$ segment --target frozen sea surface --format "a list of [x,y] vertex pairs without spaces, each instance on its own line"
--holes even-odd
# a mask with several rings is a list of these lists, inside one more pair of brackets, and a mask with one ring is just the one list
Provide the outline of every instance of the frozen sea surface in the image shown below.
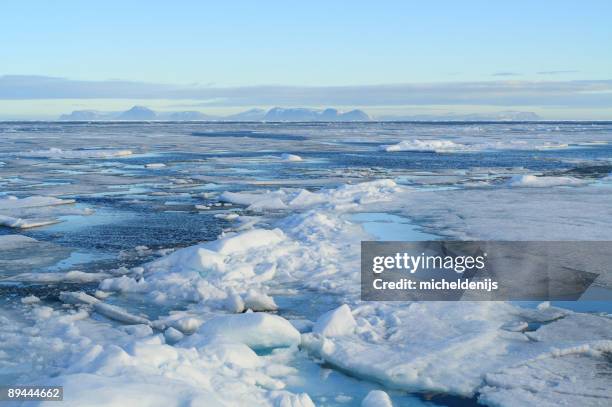
[[[503,406],[538,404],[610,405],[612,334],[610,302],[536,303],[366,303],[359,301],[359,241],[368,240],[492,239],[497,240],[612,240],[612,122],[519,123],[10,123],[0,125],[0,383],[64,385],[67,405],[232,405],[359,406],[364,399],[386,398],[373,390],[385,391],[394,405]],[[591,289],[612,290],[612,275],[600,275]],[[160,389],[175,388],[174,398]],[[542,379],[527,382],[526,374]]]

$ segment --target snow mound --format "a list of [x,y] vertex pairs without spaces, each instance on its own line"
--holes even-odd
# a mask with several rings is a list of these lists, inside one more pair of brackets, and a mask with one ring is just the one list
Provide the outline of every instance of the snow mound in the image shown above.
[[357,326],[354,318],[348,305],[344,304],[343,305],[320,316],[313,327],[313,332],[328,337],[332,337],[352,334]]
[[203,324],[200,328],[193,336],[189,338],[189,343],[193,343],[198,340],[216,338],[244,344],[254,350],[293,346],[300,344],[300,335],[290,322],[279,316],[263,313],[257,313],[249,312],[249,313],[221,316],[217,316]]
[[518,187],[533,187],[544,188],[556,186],[579,186],[587,184],[587,181],[572,177],[541,176],[529,175],[519,175],[511,178],[508,185]]
[[393,152],[405,151],[426,152],[434,152],[439,153],[448,152],[463,151],[467,150],[467,146],[448,140],[422,140],[416,139],[414,140],[405,140],[393,145],[384,145],[380,147],[382,151]]

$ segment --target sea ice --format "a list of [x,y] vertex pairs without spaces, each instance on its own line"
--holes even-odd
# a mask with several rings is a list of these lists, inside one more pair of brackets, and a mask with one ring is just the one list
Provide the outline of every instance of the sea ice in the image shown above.
[[120,157],[132,155],[132,150],[104,149],[90,149],[70,150],[66,150],[58,148],[51,148],[47,150],[36,150],[19,153],[18,156],[27,157],[50,158],[75,159],[90,158],[103,158]]
[[[612,345],[612,320],[605,317],[567,312],[568,316],[548,323],[541,327],[543,333],[538,336],[538,331],[523,333],[506,331],[502,327],[509,322],[526,319],[521,309],[506,303],[466,302],[457,303],[425,302],[405,305],[366,304],[356,307],[352,314],[356,316],[357,327],[354,334],[332,337],[309,333],[302,335],[302,346],[329,363],[363,378],[376,380],[388,387],[408,391],[436,391],[467,396],[471,396],[478,392],[485,375],[551,355],[561,355],[579,349]],[[559,369],[558,374],[562,375],[571,373]],[[608,397],[612,397],[611,393],[606,390]]]
[[441,153],[448,152],[463,151],[468,150],[468,146],[462,145],[449,140],[422,140],[416,139],[414,140],[405,140],[398,143],[399,144],[381,146],[381,149],[388,152],[408,151],[431,152]]

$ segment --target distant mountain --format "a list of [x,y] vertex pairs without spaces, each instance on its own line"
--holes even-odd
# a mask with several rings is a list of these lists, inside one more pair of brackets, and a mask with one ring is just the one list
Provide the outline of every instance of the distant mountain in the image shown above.
[[157,114],[152,110],[148,108],[141,106],[135,106],[130,109],[120,114],[117,118],[117,120],[127,120],[131,121],[150,120],[154,120],[157,118]]
[[223,118],[224,120],[231,121],[260,121],[264,119],[266,112],[264,109],[254,108],[249,110],[235,114],[230,115]]
[[60,116],[59,120],[66,121],[84,121],[107,120],[111,120],[113,113],[103,112],[92,110],[78,110],[73,112],[69,114],[64,114]]
[[386,121],[538,121],[543,119],[535,113],[531,112],[509,111],[503,111],[501,112],[486,114],[458,114],[436,115],[420,115],[398,116],[382,116],[377,118],[377,120]]
[[214,116],[210,116],[197,111],[183,111],[179,112],[173,112],[165,114],[158,114],[157,117],[162,120],[183,121],[199,121],[214,120],[218,120],[218,118]]
[[268,111],[262,119],[266,121],[366,121],[370,120],[369,116],[364,112],[360,110],[354,110],[344,113],[340,112],[336,109],[328,108],[322,111],[305,108],[287,108],[275,107]]
[[157,113],[149,108],[141,106],[135,106],[124,112],[103,112],[92,110],[81,110],[59,116],[59,120],[66,121],[91,121],[102,120],[111,121],[115,120],[122,121],[139,121],[160,120],[183,121],[297,121],[366,121],[371,120],[367,114],[360,110],[353,110],[346,112],[340,112],[336,109],[330,108],[321,111],[307,108],[284,108],[276,107],[267,111],[257,108],[223,117],[207,115],[198,111],[163,112]]

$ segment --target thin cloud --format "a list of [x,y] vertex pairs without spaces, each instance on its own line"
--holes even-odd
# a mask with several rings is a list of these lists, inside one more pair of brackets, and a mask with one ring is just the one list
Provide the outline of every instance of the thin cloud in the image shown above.
[[537,72],[537,74],[542,75],[554,75],[565,74],[574,73],[578,73],[581,71],[575,70],[554,70],[552,71],[543,71]]
[[497,73],[493,73],[492,76],[503,77],[514,76],[518,76],[522,75],[520,73],[512,72],[495,72]]
[[283,106],[310,105],[373,106],[426,105],[467,105],[532,106],[612,107],[612,80],[558,81],[498,81],[371,85],[357,86],[290,86],[268,85],[244,87],[223,87],[185,86],[116,80],[106,81],[83,81],[41,76],[0,76],[0,100],[63,99],[167,99],[200,101],[208,106],[262,106],[279,105]]

